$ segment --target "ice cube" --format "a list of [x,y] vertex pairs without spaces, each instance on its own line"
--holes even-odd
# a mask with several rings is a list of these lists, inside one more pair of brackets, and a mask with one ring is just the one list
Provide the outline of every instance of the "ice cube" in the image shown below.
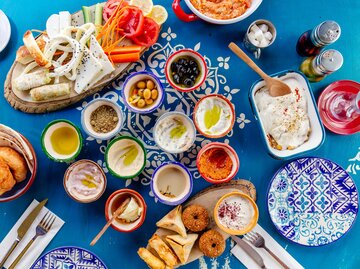
[[250,31],[255,33],[256,31],[260,30],[260,29],[255,23],[250,29]]
[[265,39],[266,39],[270,41],[272,40],[273,36],[271,33],[271,31],[270,33],[269,31],[264,34]]
[[264,35],[262,31],[260,29],[255,32],[254,33],[255,39],[260,42],[261,41],[264,39]]
[[265,33],[267,32],[269,28],[267,24],[262,24],[258,26],[264,34]]
[[260,47],[266,47],[271,43],[266,39],[265,38],[261,40],[260,43]]
[[250,42],[254,45],[257,46],[259,46],[260,42],[256,40],[254,36],[253,35],[249,36],[251,35],[248,36]]

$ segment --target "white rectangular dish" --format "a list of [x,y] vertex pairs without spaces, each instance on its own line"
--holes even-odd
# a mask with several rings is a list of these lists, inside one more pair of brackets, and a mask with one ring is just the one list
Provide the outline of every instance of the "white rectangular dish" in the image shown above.
[[323,143],[325,139],[325,131],[319,115],[314,97],[310,86],[306,78],[301,73],[294,71],[287,70],[271,75],[271,77],[278,78],[284,82],[295,79],[304,90],[307,101],[307,111],[310,122],[311,131],[308,140],[297,148],[290,150],[289,149],[283,150],[279,150],[272,147],[268,139],[268,135],[265,130],[264,123],[259,114],[259,108],[258,108],[255,100],[255,96],[258,91],[265,86],[265,82],[261,80],[256,81],[252,86],[249,92],[249,98],[252,109],[260,130],[263,141],[270,155],[275,158],[284,160],[296,157],[315,150],[319,148]]

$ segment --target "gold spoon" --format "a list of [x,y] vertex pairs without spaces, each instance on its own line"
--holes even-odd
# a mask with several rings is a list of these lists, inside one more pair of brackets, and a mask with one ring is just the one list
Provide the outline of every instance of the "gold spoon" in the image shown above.
[[269,92],[270,96],[274,97],[281,96],[291,93],[291,90],[289,86],[283,82],[278,79],[273,78],[269,76],[259,67],[247,56],[245,52],[238,47],[235,43],[231,42],[228,47],[241,59],[250,67],[263,78],[266,83],[269,90]]
[[129,204],[130,200],[130,198],[127,198],[117,209],[113,214],[112,216],[106,224],[102,229],[91,242],[90,245],[93,246],[94,246],[101,237],[109,227],[111,225],[115,218],[116,218],[125,210],[127,205]]

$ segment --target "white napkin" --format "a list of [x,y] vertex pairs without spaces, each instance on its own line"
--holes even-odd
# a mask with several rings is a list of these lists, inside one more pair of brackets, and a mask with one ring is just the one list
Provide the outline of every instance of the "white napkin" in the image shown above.
[[[46,235],[38,237],[20,261],[15,268],[18,269],[22,269],[29,268],[33,264],[43,251],[64,224],[63,220],[56,216],[56,219],[52,227]],[[1,261],[17,237],[17,230],[23,221],[39,203],[39,202],[34,199],[30,205],[23,214],[0,244],[0,261]],[[44,216],[49,210],[45,207],[43,207],[39,214],[32,224],[27,232],[5,264],[5,268],[8,268],[36,233],[36,227],[40,222]]]
[[[266,246],[276,255],[288,266],[292,269],[303,269],[304,267],[300,264],[283,248],[282,248],[258,223],[252,231],[260,234],[264,237]],[[249,255],[244,252],[242,248],[237,245],[231,249],[231,253],[239,260],[249,269],[261,269],[249,256]],[[256,248],[249,244],[258,252],[263,259],[265,264],[266,268],[271,269],[284,269],[270,254],[268,254],[266,250],[262,248]]]

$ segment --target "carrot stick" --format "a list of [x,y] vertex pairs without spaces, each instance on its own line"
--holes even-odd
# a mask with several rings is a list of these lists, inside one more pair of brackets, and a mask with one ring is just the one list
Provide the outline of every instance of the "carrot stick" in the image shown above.
[[134,62],[138,61],[140,58],[140,53],[138,53],[134,52],[136,53],[119,54],[111,55],[109,56],[110,60],[114,63],[119,63]]
[[108,55],[123,54],[135,53],[139,53],[141,50],[141,46],[136,45],[132,45],[130,46],[118,46],[112,49],[106,50],[105,49],[105,53]]

